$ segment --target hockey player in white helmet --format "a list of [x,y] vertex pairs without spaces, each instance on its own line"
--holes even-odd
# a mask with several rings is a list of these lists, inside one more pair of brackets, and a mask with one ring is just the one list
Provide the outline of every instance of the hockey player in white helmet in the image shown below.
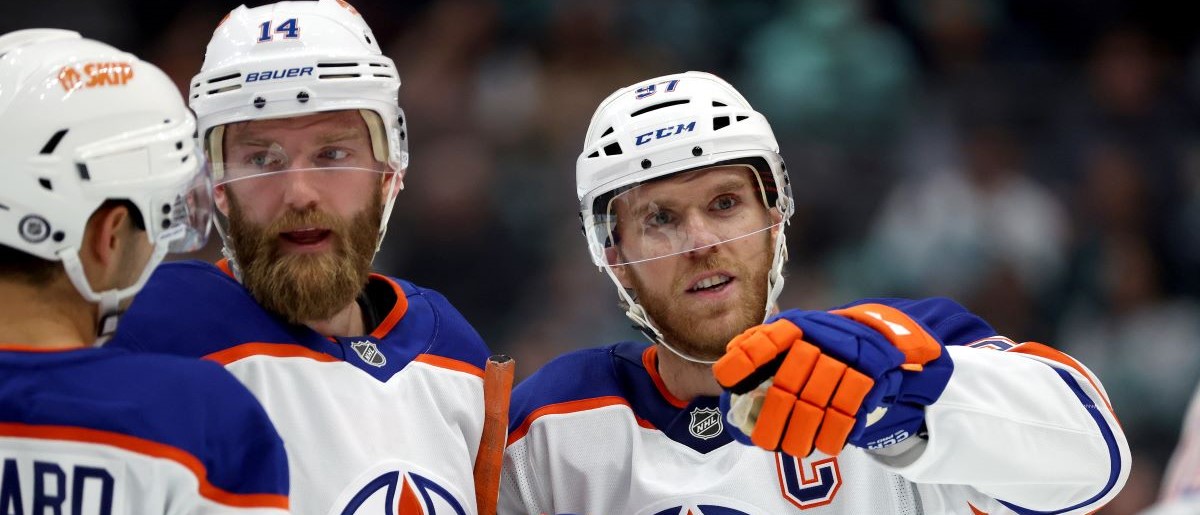
[[[142,299],[135,303],[113,345],[207,358],[223,364],[258,396],[289,447],[293,511],[309,514],[381,513],[385,506],[448,513],[474,513],[473,469],[483,422],[481,374],[488,352],[480,337],[441,294],[370,270],[408,166],[408,125],[398,104],[399,74],[358,12],[343,0],[283,1],[255,8],[237,7],[216,27],[201,70],[190,82],[189,102],[198,119],[198,137],[211,163],[217,219],[226,258],[215,264],[188,262],[164,266],[149,283]],[[163,308],[170,299],[183,297],[193,308],[185,317]]]
[[[214,364],[168,356],[137,355],[97,345],[109,337],[121,313],[166,253],[192,251],[205,244],[211,218],[211,184],[193,139],[195,121],[173,83],[162,71],[130,54],[62,29],[28,29],[0,35],[0,462],[0,511],[7,513],[287,513],[288,478],[283,443],[255,398],[231,375]],[[165,309],[183,313],[189,306],[177,300]]]
[[1091,513],[1115,496],[1128,477],[1130,450],[1100,385],[1081,364],[1043,344],[1012,342],[950,300],[871,299],[829,311],[778,310],[775,303],[783,286],[784,230],[793,210],[790,181],[768,122],[728,83],[708,73],[689,72],[652,79],[621,89],[602,102],[592,119],[576,166],[580,213],[592,260],[615,283],[622,309],[650,339],[569,353],[547,364],[514,390],[501,494],[501,513],[758,514],[910,514]]

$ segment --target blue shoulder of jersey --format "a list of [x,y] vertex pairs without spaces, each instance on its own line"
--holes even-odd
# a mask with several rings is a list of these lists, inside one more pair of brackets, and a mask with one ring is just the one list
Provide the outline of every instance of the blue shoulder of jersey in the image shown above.
[[210,484],[237,494],[264,493],[286,495],[288,488],[287,462],[282,441],[261,405],[234,377],[215,363],[178,357],[103,348],[16,357],[37,373],[13,372],[0,380],[0,421],[36,425],[66,426],[124,435],[182,450],[201,462]]
[[883,304],[898,309],[923,325],[945,345],[965,345],[986,338],[997,335],[996,331],[984,320],[953,300],[942,297],[935,297],[917,300],[888,298],[861,299],[834,309],[869,303]]
[[286,332],[286,326],[266,312],[242,286],[214,265],[199,261],[182,261],[162,264],[152,275],[127,312],[122,315],[116,335],[106,346],[187,356],[200,357],[225,349],[232,343],[293,341],[294,337]]
[[429,332],[431,336],[428,347],[422,350],[421,354],[430,354],[470,364],[483,370],[490,352],[483,339],[457,309],[439,292],[418,286],[408,281],[389,277],[393,281],[400,285],[406,296],[408,303],[407,311],[392,333],[420,333]]
[[535,411],[546,406],[600,397],[621,396],[623,392],[614,367],[613,356],[621,347],[631,345],[627,343],[574,351],[560,356],[550,361],[514,388],[510,401],[509,433],[514,433]]

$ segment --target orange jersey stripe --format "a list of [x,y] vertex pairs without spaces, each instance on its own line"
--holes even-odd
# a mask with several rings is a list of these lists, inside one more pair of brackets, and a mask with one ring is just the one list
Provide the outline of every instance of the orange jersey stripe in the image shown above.
[[1046,359],[1068,366],[1079,373],[1088,380],[1093,390],[1099,393],[1109,411],[1115,419],[1116,415],[1108,399],[1101,393],[1102,391],[1091,375],[1085,370],[1081,364],[1066,354],[1053,348],[1043,344],[1031,341],[1022,343],[1008,350],[1007,352],[1015,352],[1040,357]]
[[379,274],[371,273],[371,279],[383,281],[391,286],[396,296],[397,300],[392,309],[384,319],[370,334],[373,338],[383,339],[405,315],[408,307],[408,301],[405,293],[400,285],[386,276]]
[[644,367],[650,376],[654,384],[664,399],[673,406],[681,409],[687,406],[688,402],[680,399],[676,397],[669,391],[657,369],[657,346],[652,345],[643,352],[642,359]]
[[69,441],[107,445],[144,455],[173,461],[188,469],[199,481],[199,493],[204,497],[223,505],[247,508],[272,508],[287,509],[289,505],[287,496],[275,494],[239,494],[226,491],[208,482],[206,469],[200,460],[188,452],[172,446],[119,433],[69,426],[43,425],[33,425],[18,423],[0,423],[0,436],[48,440]]
[[[545,415],[566,414],[619,405],[632,409],[628,402],[623,398],[615,396],[605,396],[547,405],[533,411],[508,438],[508,446],[525,436],[535,420]],[[649,429],[656,429],[650,422],[634,415],[635,420],[639,426]]]
[[204,359],[212,360],[224,366],[242,359],[254,356],[291,357],[301,357],[323,362],[337,362],[341,360],[332,356],[312,350],[300,345],[294,344],[252,342],[242,344],[204,356]]
[[433,354],[420,354],[412,360],[438,367],[465,373],[473,375],[482,378],[483,376],[483,370],[476,366],[469,363]]
[[0,351],[30,352],[37,353],[44,353],[68,351],[89,348],[81,345],[68,345],[56,347],[47,347],[24,344],[16,344],[0,343]]

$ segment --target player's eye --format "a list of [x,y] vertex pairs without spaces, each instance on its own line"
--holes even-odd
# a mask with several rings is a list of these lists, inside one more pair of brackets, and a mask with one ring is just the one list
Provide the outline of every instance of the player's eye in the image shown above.
[[341,161],[346,159],[350,156],[350,152],[345,149],[339,148],[325,148],[318,154],[318,158],[323,161]]
[[282,159],[277,155],[271,152],[259,152],[248,155],[246,158],[246,163],[252,166],[260,168],[278,168],[282,163]]
[[731,209],[738,205],[740,202],[736,195],[730,194],[726,194],[720,196],[713,200],[710,204],[711,209],[719,211],[723,211]]
[[644,223],[649,227],[659,227],[670,224],[675,222],[676,218],[674,214],[666,210],[658,210],[648,214],[645,219]]

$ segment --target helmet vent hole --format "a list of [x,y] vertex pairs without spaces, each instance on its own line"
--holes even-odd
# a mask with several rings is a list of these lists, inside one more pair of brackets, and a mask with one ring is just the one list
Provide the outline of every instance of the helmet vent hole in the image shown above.
[[183,144],[183,142],[181,141],[177,141],[175,144],[176,151],[177,150],[182,150]]
[[319,68],[333,68],[350,67],[354,67],[358,66],[358,63],[352,62],[338,62],[334,63],[318,63],[317,66]]
[[53,187],[51,181],[47,178],[43,177],[38,179],[39,184],[45,189],[49,191],[53,191]]
[[652,162],[648,159],[644,159],[641,161],[641,165],[643,169],[647,169],[651,167],[652,166]]
[[360,74],[330,74],[326,75],[319,75],[317,79],[338,79],[353,78],[357,78],[361,76]]
[[713,118],[713,131],[719,130],[731,124],[728,116],[721,116]]
[[614,142],[602,148],[606,156],[621,155],[623,152],[618,142]]
[[372,40],[370,36],[366,34],[364,34],[364,38],[367,44],[371,44],[372,42]]
[[739,122],[745,120],[749,118],[748,116],[742,115],[738,115],[740,116],[736,116],[735,121]]
[[606,136],[613,133],[614,131],[613,127],[608,127],[603,133],[601,136],[602,137]]
[[82,180],[90,180],[90,174],[87,165],[83,163],[77,163],[76,165],[77,171],[79,175]]
[[728,105],[718,101],[712,101],[712,106],[715,107],[728,107],[726,106]]
[[233,84],[211,90],[207,90],[206,95],[211,95],[218,94],[230,91],[241,89],[242,86],[239,84]]
[[643,114],[660,109],[676,105],[685,104],[691,101],[683,98],[682,100],[675,100],[661,103],[643,108],[632,113],[630,117],[636,117]]
[[240,71],[239,73],[235,73],[213,78],[206,81],[209,84],[242,77]]
[[62,242],[65,238],[65,234],[61,231],[57,231],[53,233],[51,237],[54,242]]
[[44,155],[48,154],[52,154],[56,147],[61,141],[68,131],[68,129],[61,129],[52,135],[52,136],[45,144],[39,153]]
[[593,152],[586,157],[590,158],[595,158],[599,157],[599,151],[595,151]]
[[405,122],[404,119],[403,115],[399,115],[397,118],[397,122],[398,126],[403,127]]
[[406,138],[406,131],[402,130],[401,129],[399,136],[401,140],[405,140]]

